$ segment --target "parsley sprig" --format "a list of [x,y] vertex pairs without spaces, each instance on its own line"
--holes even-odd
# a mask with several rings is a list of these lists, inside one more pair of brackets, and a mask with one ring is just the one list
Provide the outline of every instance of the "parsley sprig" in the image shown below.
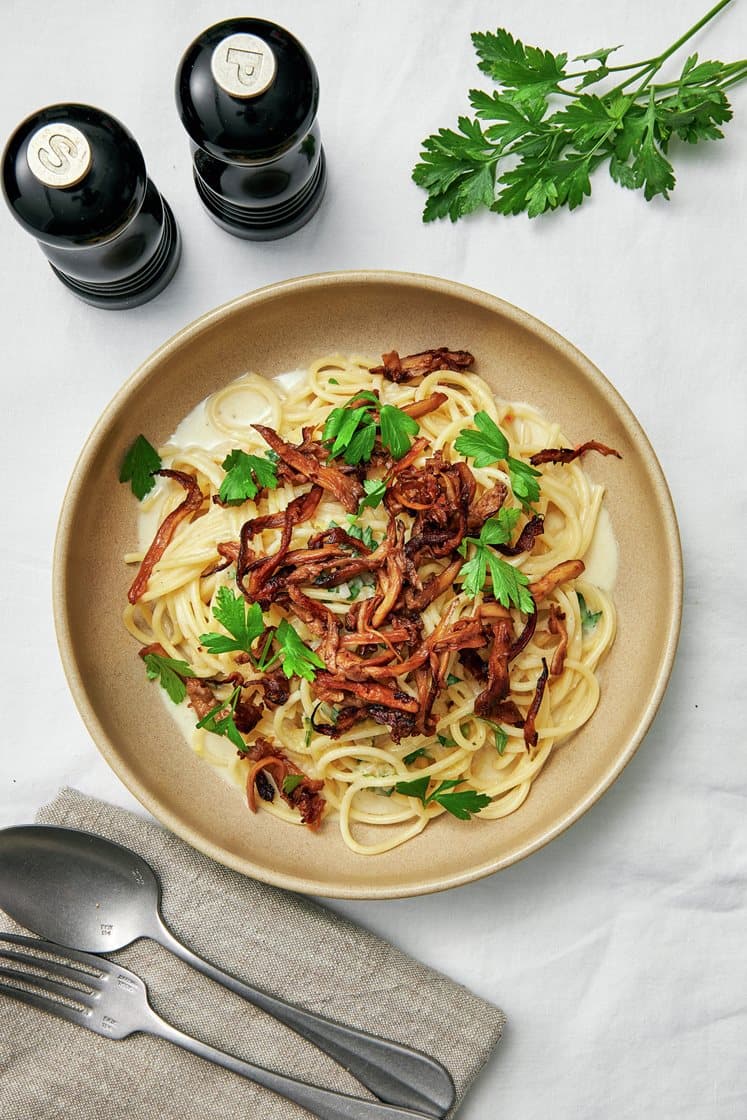
[[233,449],[223,461],[222,467],[226,474],[221,484],[218,497],[223,505],[238,505],[249,499],[254,499],[261,488],[276,489],[278,484],[276,463],[268,458],[249,454],[240,449]]
[[228,587],[223,586],[218,589],[213,607],[213,617],[226,628],[231,637],[213,632],[200,635],[200,642],[210,653],[217,654],[236,651],[246,652],[253,657],[252,644],[266,629],[261,609],[258,603],[248,604],[242,595],[233,593]]
[[479,538],[465,537],[458,550],[464,558],[467,554],[468,546],[474,546],[474,555],[462,567],[459,574],[462,580],[462,591],[473,599],[483,588],[489,572],[495,599],[506,607],[515,606],[525,613],[534,613],[534,600],[528,590],[528,577],[517,568],[503,560],[490,546],[509,542],[521,511],[515,508],[502,507],[496,517],[490,518],[483,525]]
[[[323,441],[331,443],[330,458],[341,456],[347,464],[353,465],[370,460],[378,430],[383,445],[395,459],[400,459],[411,447],[411,439],[419,430],[419,423],[402,410],[389,404],[382,405],[375,393],[362,389],[343,406],[333,409],[329,414],[325,423],[322,436]],[[378,422],[372,413],[378,411]]]
[[[673,136],[690,144],[724,137],[720,127],[733,116],[725,91],[747,77],[747,59],[728,64],[717,61],[700,62],[697,53],[687,58],[677,79],[662,83],[653,82],[666,60],[731,1],[722,0],[663,53],[641,62],[611,66],[609,59],[619,46],[601,47],[573,59],[587,65],[581,69],[569,66],[568,55],[525,45],[504,29],[471,35],[481,70],[499,85],[492,93],[474,89],[468,94],[475,118],[460,116],[456,130],[443,128],[423,141],[421,159],[412,172],[414,181],[429,193],[422,218],[426,221],[447,217],[454,221],[482,207],[506,215],[526,212],[530,218],[565,205],[574,210],[591,194],[590,177],[599,166],[608,162],[611,178],[624,188],[642,190],[647,201],[658,195],[668,198],[676,180],[668,154]],[[598,84],[619,74],[626,76],[610,88],[599,88]],[[599,92],[586,92],[595,85]]]
[[430,795],[427,790],[430,783],[430,777],[426,775],[418,779],[397,782],[394,787],[396,792],[419,799],[425,807],[434,802],[440,805],[458,819],[465,820],[478,813],[491,802],[491,798],[474,790],[468,790],[453,792],[455,787],[462,783],[463,779],[443,780]]
[[455,449],[464,456],[474,458],[476,468],[482,468],[504,460],[508,471],[513,492],[525,509],[540,499],[540,489],[536,479],[542,473],[522,460],[510,456],[508,440],[498,426],[486,412],[478,411],[473,419],[477,429],[462,429],[454,444]]
[[258,668],[267,671],[279,660],[286,678],[298,675],[309,681],[314,681],[317,669],[325,669],[326,665],[316,653],[304,643],[294,628],[287,620],[283,618],[275,632],[274,638],[278,648],[274,655],[268,659],[264,656],[258,663]]
[[[287,678],[298,675],[310,681],[314,680],[316,669],[326,669],[325,664],[317,654],[304,643],[294,628],[287,620],[283,619],[275,630],[266,627],[260,606],[256,603],[248,604],[241,594],[232,592],[229,587],[220,587],[217,592],[213,610],[213,617],[224,626],[231,637],[211,631],[200,636],[200,642],[210,653],[217,654],[239,651],[249,654],[256,668],[263,672],[268,671],[279,661]],[[253,647],[257,639],[266,632],[267,638],[260,653],[255,655]],[[273,642],[278,647],[271,653]]]

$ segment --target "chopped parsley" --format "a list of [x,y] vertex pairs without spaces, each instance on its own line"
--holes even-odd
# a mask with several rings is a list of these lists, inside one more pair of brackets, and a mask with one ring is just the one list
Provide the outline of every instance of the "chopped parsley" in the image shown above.
[[589,609],[582,594],[577,591],[577,596],[583,632],[587,633],[594,630],[602,614],[601,610],[594,612]]
[[455,675],[450,673],[446,679],[446,683],[449,687],[458,683],[462,683],[462,679]]
[[[316,668],[327,668],[318,655],[304,643],[294,628],[287,620],[283,619],[274,631],[269,630],[267,639],[259,656],[255,656],[252,647],[255,640],[265,632],[266,628],[260,606],[256,603],[248,605],[241,594],[233,593],[228,587],[221,587],[218,591],[213,609],[213,616],[226,627],[231,637],[215,633],[207,633],[200,636],[200,641],[210,653],[242,651],[250,655],[257,669],[266,672],[279,660],[287,678],[298,675],[310,681],[314,680]],[[270,657],[270,649],[274,641],[277,647],[275,653]]]
[[419,430],[419,423],[405,412],[394,406],[386,404],[381,407],[380,412],[381,441],[383,446],[389,449],[395,459],[401,459],[411,447],[410,437],[416,435]]
[[445,747],[457,747],[458,745],[454,739],[450,737],[439,734],[437,738],[440,744]]
[[487,725],[493,730],[495,743],[495,747],[499,755],[504,755],[508,740],[508,736],[504,729],[498,724],[488,719],[478,717],[481,721]]
[[429,758],[425,747],[421,747],[414,750],[405,756],[404,755],[403,761],[405,765],[409,765],[419,758],[424,757]]
[[283,780],[283,792],[287,794],[292,794],[299,785],[303,782],[304,778],[303,774],[292,773],[287,775]]

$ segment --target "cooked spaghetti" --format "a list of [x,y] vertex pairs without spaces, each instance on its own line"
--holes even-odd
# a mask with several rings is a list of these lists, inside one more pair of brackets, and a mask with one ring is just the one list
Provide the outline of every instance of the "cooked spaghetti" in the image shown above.
[[[141,549],[125,559],[140,566],[123,619],[146,659],[155,656],[183,681],[187,696],[178,711],[196,752],[247,793],[249,804],[292,824],[337,821],[344,842],[357,853],[379,854],[407,841],[444,812],[479,822],[504,817],[520,807],[552,751],[590,718],[599,701],[598,665],[615,637],[615,610],[609,593],[585,578],[584,565],[600,515],[604,490],[588,478],[579,459],[587,450],[618,454],[594,442],[570,449],[558,428],[528,405],[500,401],[471,367],[471,354],[441,349],[401,359],[392,352],[378,368],[365,359],[334,356],[315,361],[304,375],[271,381],[249,373],[205,400],[161,451],[157,485],[141,504]],[[275,485],[261,483],[266,471],[248,475],[253,498],[227,497],[226,480],[237,449],[275,467]],[[493,459],[473,447],[465,432],[493,441]],[[292,647],[304,651],[299,672],[282,642],[293,628]],[[403,444],[386,427],[398,421]],[[357,433],[362,459],[350,450]],[[228,606],[237,626],[226,628]],[[266,413],[258,424],[258,397]]]

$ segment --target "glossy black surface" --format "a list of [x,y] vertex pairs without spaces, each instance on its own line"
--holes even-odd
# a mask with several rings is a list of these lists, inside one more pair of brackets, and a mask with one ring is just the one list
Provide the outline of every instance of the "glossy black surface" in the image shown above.
[[[75,104],[50,106],[30,116],[15,130],[8,143],[3,157],[2,180],[4,195],[13,215],[25,229],[46,245],[66,247],[94,245],[117,234],[138,212],[145,196],[147,178],[143,156],[132,134],[117,120],[90,106]],[[83,132],[90,145],[93,157],[90,169],[81,182],[69,188],[49,187],[40,182],[31,172],[26,157],[28,142],[37,129],[54,122],[68,122]]]
[[[249,163],[279,155],[305,138],[316,116],[319,96],[319,83],[314,63],[300,42],[286,30],[269,21],[253,18],[237,18],[221,22],[203,32],[186,51],[179,68],[176,83],[177,108],[189,136],[196,145],[218,159],[239,163]],[[267,90],[255,97],[236,99],[216,84],[211,71],[211,60],[214,49],[224,38],[237,33],[250,33],[264,40],[275,55],[277,70],[274,80]]]
[[[208,29],[186,50],[176,79],[177,106],[191,142],[196,190],[211,218],[227,232],[251,240],[269,240],[286,236],[304,225],[315,214],[325,193],[327,176],[319,129],[315,121],[319,97],[319,82],[313,62],[301,44],[286,30],[269,21],[248,18],[227,20]],[[276,60],[276,73],[270,86],[258,96],[242,98],[230,95],[215,81],[210,64],[216,46],[229,36],[241,33],[255,35],[268,44]]]
[[[28,118],[12,134],[3,156],[2,179],[4,196],[17,222],[36,238],[57,277],[80,298],[96,306],[117,309],[137,306],[160,292],[172,278],[179,261],[181,245],[178,228],[169,208],[146,173],[144,158],[132,134],[114,118],[89,105],[69,104],[48,106]],[[46,124],[67,122],[84,134],[91,151],[91,163],[82,180],[70,187],[52,187],[40,182],[28,167],[27,151],[30,138]]]

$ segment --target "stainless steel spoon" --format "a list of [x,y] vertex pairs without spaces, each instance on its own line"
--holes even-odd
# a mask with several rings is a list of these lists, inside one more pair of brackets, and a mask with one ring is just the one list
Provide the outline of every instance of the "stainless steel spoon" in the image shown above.
[[456,1092],[450,1076],[443,1066],[424,1054],[333,1021],[293,1005],[245,983],[204,960],[178,941],[166,926],[160,910],[161,886],[151,866],[133,851],[94,834],[65,828],[31,825],[0,830],[0,908],[25,928],[68,948],[101,954],[113,952],[144,936],[153,939],[187,963],[271,1015],[326,1052],[383,1101],[441,1118],[453,1104]]

